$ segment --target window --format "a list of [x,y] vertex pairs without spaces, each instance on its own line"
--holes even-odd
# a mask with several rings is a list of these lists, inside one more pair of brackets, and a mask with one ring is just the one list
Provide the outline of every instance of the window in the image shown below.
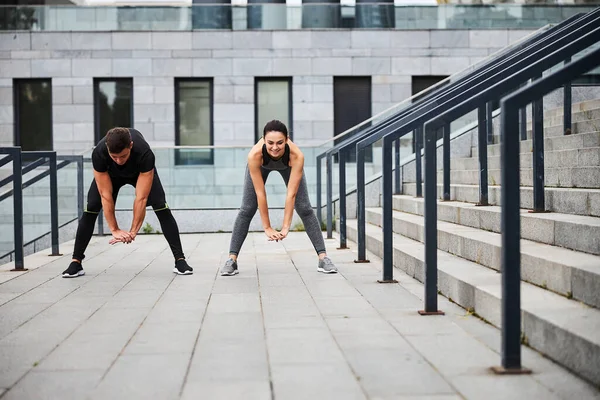
[[[371,94],[371,77],[334,77],[334,136],[338,135],[370,118],[372,113]],[[354,132],[348,134],[339,140],[335,140],[336,144],[370,127],[371,123],[367,123]],[[372,162],[373,157],[372,150],[372,145],[365,150],[365,162]],[[356,152],[351,150],[346,159],[349,162],[356,162]]]
[[[447,78],[447,76],[412,76],[412,94],[413,96],[430,87]],[[428,94],[429,92],[425,94],[420,96],[415,97],[412,101],[416,101]],[[438,89],[448,84],[448,82],[440,85],[436,88]]]
[[14,137],[15,145],[20,146],[25,151],[34,151],[53,150],[52,125],[52,100],[51,79],[14,79],[13,83],[14,109]]
[[[175,97],[176,145],[195,146],[213,146],[213,85],[211,79],[175,79]],[[176,165],[186,165],[213,164],[213,149],[192,149],[188,150],[176,149],[175,158]]]
[[114,79],[94,79],[94,86],[95,118],[95,143],[105,136],[107,131],[114,127],[133,127],[133,80],[130,78],[122,78]]
[[255,141],[257,141],[262,137],[264,127],[267,122],[276,119],[284,123],[288,129],[289,137],[292,138],[292,133],[293,129],[292,124],[292,78],[257,78],[255,82]]

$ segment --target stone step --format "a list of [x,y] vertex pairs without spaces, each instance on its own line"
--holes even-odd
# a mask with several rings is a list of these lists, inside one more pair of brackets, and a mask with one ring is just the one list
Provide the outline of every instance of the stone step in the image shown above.
[[[545,151],[544,156],[544,163],[546,168],[569,167],[581,167],[600,166],[600,147],[588,148],[552,151]],[[451,158],[451,170],[472,170],[479,169],[479,162],[478,157],[471,157],[469,158]],[[520,158],[521,167],[526,167],[531,168],[533,164],[533,152],[521,153]],[[488,156],[488,169],[501,169],[501,160],[500,156]],[[442,162],[438,161],[437,169],[441,170],[443,166]]]
[[[595,384],[600,386],[600,310],[596,309],[527,283],[522,281],[521,288],[522,332],[528,345]],[[501,276],[498,272],[440,250],[438,254],[438,288],[441,294],[449,298],[466,309],[470,309],[489,322],[497,327],[501,327]],[[394,233],[394,266],[420,281],[424,282],[424,244]],[[366,248],[377,256],[382,258],[382,229],[367,223],[366,230]],[[355,241],[357,236],[356,220],[348,220],[348,239]]]
[[[523,239],[521,243],[522,280],[553,291],[566,297],[571,297],[593,307],[600,307],[600,294],[597,289],[600,285],[600,256],[580,252]],[[444,251],[500,272],[501,264],[501,234],[442,221],[438,221],[438,248]],[[393,232],[420,242],[424,242],[424,220],[423,216],[394,211]],[[367,213],[367,222],[377,226],[382,226],[382,208],[368,208]]]
[[[544,170],[544,183],[545,187],[579,188],[586,188],[595,189],[600,188],[600,167],[596,167],[550,168],[546,167]],[[478,185],[480,172],[477,168],[477,170],[450,170],[450,179],[451,183],[472,185]],[[533,187],[534,174],[532,168],[520,168],[520,186]],[[488,169],[488,184],[497,185],[501,184],[501,169]],[[443,171],[437,171],[437,183],[443,183]],[[406,183],[415,182],[415,177],[408,176],[403,179]]]
[[[597,255],[600,255],[600,218],[557,213],[531,213],[526,210],[521,210],[521,235],[524,239]],[[438,201],[438,220],[498,233],[501,233],[501,208],[497,206],[479,206],[469,203],[446,201]],[[402,212],[422,216],[424,212],[424,199],[401,195],[394,195],[393,200],[393,209]]]
[[[572,122],[571,131],[572,134],[575,134],[600,131],[600,119],[595,119],[591,120],[588,119],[576,122]],[[552,137],[561,136],[565,134],[562,123],[559,125],[548,125],[545,120],[544,127],[544,137]],[[532,139],[532,131],[530,126],[527,131],[527,137]]]
[[[544,139],[544,148],[545,152],[554,151],[600,147],[600,131],[593,132],[583,133],[564,136],[548,137]],[[533,143],[531,139],[521,141],[520,154],[533,152]],[[488,156],[501,156],[501,144],[495,144],[487,146]],[[472,147],[471,151],[472,157],[477,157],[478,153],[477,147]]]
[[[572,106],[572,114],[576,114],[585,111],[592,110],[600,108],[600,99],[595,99],[593,100],[588,100],[583,102],[573,103]],[[553,109],[547,110],[544,113],[544,117],[547,118],[558,117],[562,117],[564,113],[564,107],[558,107]]]
[[[592,108],[594,109],[583,110],[575,112],[572,112],[571,122],[574,123],[591,120],[600,119],[600,108]],[[548,114],[547,110],[544,114],[544,126],[547,127],[561,126],[561,132],[562,134],[563,121],[563,117],[562,113],[559,115]],[[527,126],[530,131],[532,125],[532,121],[528,118]]]
[[[549,187],[545,189],[545,206],[546,210],[560,213],[600,217],[600,189],[558,188]],[[450,199],[452,200],[471,203],[479,203],[479,185],[473,185],[451,184]],[[533,189],[530,187],[521,187],[520,200],[522,209],[533,209]],[[490,205],[501,205],[501,186],[488,186],[488,201]],[[403,188],[403,194],[412,196],[416,196],[416,183],[404,183]],[[443,184],[438,184],[437,192],[440,199],[443,195]]]

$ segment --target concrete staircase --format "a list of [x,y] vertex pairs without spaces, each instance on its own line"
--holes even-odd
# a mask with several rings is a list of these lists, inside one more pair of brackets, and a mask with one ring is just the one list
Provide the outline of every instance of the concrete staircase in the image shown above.
[[[591,101],[573,106],[573,135],[562,136],[562,110],[550,110],[545,113],[546,208],[552,213],[528,213],[532,206],[531,140],[523,141],[521,145],[521,200],[522,322],[523,342],[595,384],[600,385],[600,107],[600,101]],[[443,295],[498,327],[501,323],[500,224],[500,145],[489,145],[489,207],[474,206],[479,201],[477,147],[472,147],[472,158],[454,158],[451,164],[451,202],[438,201],[438,288]],[[394,265],[420,281],[424,280],[424,203],[422,198],[415,198],[416,188],[414,176],[404,175],[404,194],[393,198]],[[367,250],[382,256],[382,208],[367,208]],[[356,220],[348,220],[348,238],[356,241]],[[442,170],[438,174],[438,196],[442,195]]]

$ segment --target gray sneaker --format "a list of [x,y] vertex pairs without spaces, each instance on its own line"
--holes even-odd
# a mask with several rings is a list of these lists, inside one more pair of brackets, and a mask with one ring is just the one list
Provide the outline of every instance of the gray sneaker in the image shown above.
[[237,262],[230,258],[229,258],[224,265],[221,270],[221,276],[232,276],[236,274],[238,274],[238,269]]
[[319,260],[318,266],[318,270],[319,272],[328,273],[337,273],[338,271],[337,269],[329,257],[325,257],[321,260]]

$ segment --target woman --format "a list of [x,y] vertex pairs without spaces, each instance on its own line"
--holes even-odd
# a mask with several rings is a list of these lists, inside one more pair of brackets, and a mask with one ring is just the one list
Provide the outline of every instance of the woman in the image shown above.
[[[306,231],[319,257],[318,271],[325,273],[336,273],[337,269],[333,263],[327,256],[322,233],[317,219],[310,204],[304,170],[304,156],[298,147],[289,140],[287,128],[281,121],[273,120],[266,124],[263,131],[263,137],[250,151],[248,157],[248,163],[244,185],[241,209],[235,221],[230,245],[229,258],[221,270],[221,275],[225,276],[238,274],[237,257],[248,232],[250,223],[258,208],[261,218],[263,227],[269,241],[277,241],[285,239],[290,229],[294,207],[302,220]],[[277,231],[271,227],[269,216],[265,187],[265,183],[269,173],[275,169],[282,175],[287,187],[283,224],[281,231]]]

